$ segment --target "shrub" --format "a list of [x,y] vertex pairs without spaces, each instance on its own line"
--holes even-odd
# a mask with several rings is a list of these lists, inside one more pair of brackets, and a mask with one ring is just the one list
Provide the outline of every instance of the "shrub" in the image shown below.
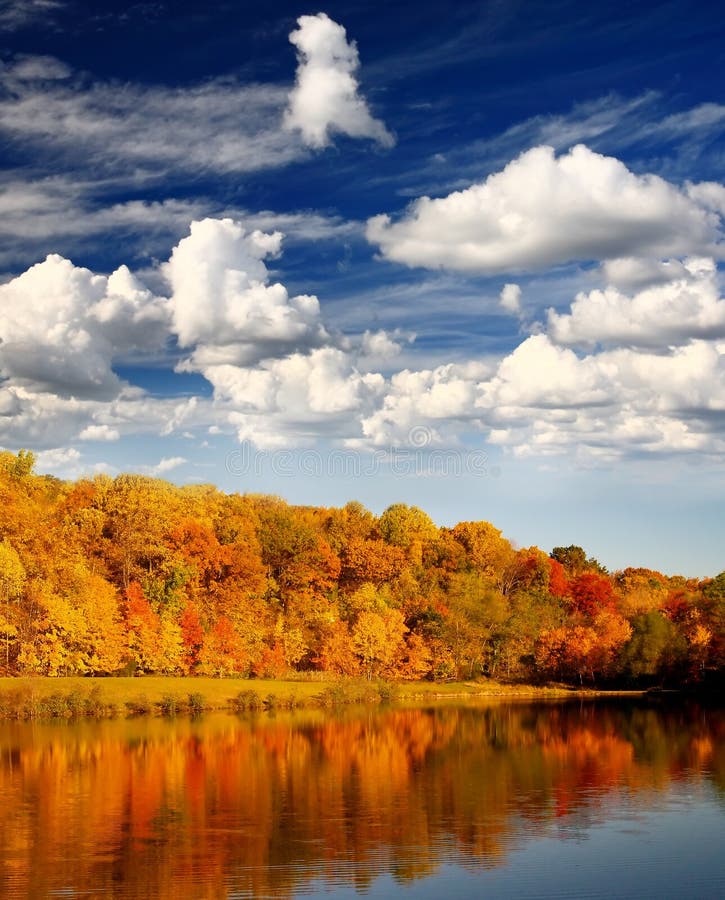
[[256,691],[250,690],[246,690],[238,693],[236,697],[231,700],[230,704],[236,712],[241,712],[249,710],[257,710],[262,708],[262,701]]
[[198,715],[204,712],[206,708],[206,703],[204,695],[199,692],[193,692],[188,695],[188,705],[190,712],[194,715]]
[[179,711],[179,700],[176,696],[166,693],[158,703],[159,709],[162,715],[170,717],[176,716]]
[[152,706],[146,695],[143,694],[132,700],[127,701],[125,705],[128,714],[132,716],[147,715],[151,714],[152,710]]

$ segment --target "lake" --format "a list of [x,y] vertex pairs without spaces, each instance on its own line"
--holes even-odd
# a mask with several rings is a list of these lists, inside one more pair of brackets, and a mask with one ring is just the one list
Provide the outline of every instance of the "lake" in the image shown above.
[[1,897],[296,898],[643,897],[725,897],[725,712],[702,705],[629,700],[552,703],[446,704],[423,708],[388,707],[236,716],[213,714],[198,718],[0,724],[0,893]]

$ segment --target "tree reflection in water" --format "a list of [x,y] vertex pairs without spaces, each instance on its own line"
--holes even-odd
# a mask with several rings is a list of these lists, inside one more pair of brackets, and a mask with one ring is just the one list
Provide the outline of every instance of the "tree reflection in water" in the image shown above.
[[1,873],[0,895],[42,897],[53,891],[89,892],[91,896],[221,897],[290,897],[313,881],[362,889],[382,872],[404,882],[429,876],[445,861],[480,868],[504,866],[511,851],[546,831],[565,837],[581,833],[606,817],[614,798],[623,796],[646,811],[678,783],[707,784],[721,794],[725,786],[725,715],[693,704],[661,708],[631,703],[514,704],[416,709],[350,710],[338,716],[320,711],[284,715],[210,716],[194,721],[153,719],[46,725],[7,723],[0,726]]

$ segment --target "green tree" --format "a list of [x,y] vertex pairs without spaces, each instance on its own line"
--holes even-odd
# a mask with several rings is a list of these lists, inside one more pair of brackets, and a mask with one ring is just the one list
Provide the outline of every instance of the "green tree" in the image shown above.
[[472,677],[477,669],[489,671],[493,665],[494,636],[509,615],[509,608],[506,600],[496,588],[478,572],[451,575],[447,597],[448,611],[444,618],[442,633],[451,650],[458,677]]
[[677,670],[685,658],[687,649],[685,640],[674,624],[658,611],[654,610],[636,617],[631,623],[632,636],[622,649],[621,658],[621,665],[625,673],[635,679],[651,683],[662,682]]
[[566,547],[554,547],[551,552],[550,556],[564,567],[569,575],[576,575],[582,572],[586,568],[587,562],[586,552],[579,545],[571,545]]

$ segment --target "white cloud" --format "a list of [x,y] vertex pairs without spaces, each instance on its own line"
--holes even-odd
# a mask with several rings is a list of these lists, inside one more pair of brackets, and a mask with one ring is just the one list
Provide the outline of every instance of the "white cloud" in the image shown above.
[[491,372],[485,364],[472,362],[463,365],[448,364],[431,369],[416,371],[406,370],[393,374],[382,400],[375,410],[361,420],[363,440],[348,442],[353,446],[370,445],[380,447],[415,444],[416,429],[428,428],[427,443],[435,444],[455,441],[455,435],[461,426],[479,418],[475,405],[478,382]]
[[9,447],[53,448],[64,442],[70,442],[93,420],[94,414],[104,407],[98,400],[80,400],[73,397],[61,396],[51,393],[30,391],[25,387],[6,383],[0,392],[0,443]]
[[112,347],[104,336],[93,332],[90,313],[92,307],[101,300],[105,293],[106,279],[79,268],[59,256],[49,256],[46,260],[0,288],[0,303],[3,313],[0,323],[0,371],[3,376],[36,388],[76,394],[113,396],[121,385],[111,369]]
[[387,147],[394,145],[394,139],[383,123],[371,115],[366,101],[359,93],[359,85],[355,76],[359,66],[358,50],[354,42],[348,42],[344,27],[333,21],[324,12],[313,16],[304,14],[297,21],[299,28],[290,34],[289,39],[297,47],[298,59],[296,83],[289,96],[289,105],[285,115],[285,127],[299,130],[305,143],[313,148],[323,148],[331,142],[331,134],[340,133],[356,138],[370,138]]
[[4,0],[0,10],[0,27],[8,31],[19,30],[40,20],[45,21],[57,10],[63,7],[62,0]]
[[413,266],[450,269],[486,274],[529,271],[569,262],[611,259],[627,255],[674,256],[689,254],[717,254],[721,238],[719,216],[699,205],[683,191],[655,175],[635,175],[618,160],[595,153],[581,144],[557,158],[552,147],[537,147],[525,153],[482,182],[438,200],[424,197],[414,202],[402,219],[394,224],[388,215],[373,216],[367,223],[367,240],[379,246],[385,258]]
[[80,460],[81,456],[80,452],[74,448],[55,448],[41,451],[36,454],[36,467],[38,471],[42,471],[64,469],[76,463]]
[[[658,105],[661,96],[652,90],[631,98],[625,98],[611,93],[589,101],[574,103],[566,114],[539,114],[517,123],[497,135],[452,148],[446,153],[446,161],[456,180],[450,187],[460,187],[460,177],[476,173],[504,164],[522,152],[536,146],[551,146],[557,151],[566,151],[580,143],[591,145],[603,142],[612,147],[627,146],[632,140],[641,138],[644,130],[643,122],[649,129],[659,114]],[[429,170],[432,175],[435,169],[432,165]]]
[[110,399],[91,398],[85,399],[43,391],[35,391],[23,386],[6,382],[0,390],[0,443],[9,447],[53,448],[60,443],[73,443],[86,429],[105,426],[108,434],[118,430],[120,437],[140,434],[162,436],[168,435],[186,424],[206,426],[219,419],[210,402],[201,398],[153,397],[136,387],[122,386],[117,397]]
[[521,312],[521,307],[520,303],[521,297],[521,289],[519,285],[514,283],[506,283],[501,291],[499,299],[500,306],[510,314],[518,316]]
[[282,283],[269,284],[269,274],[263,260],[280,252],[282,233],[246,232],[242,225],[229,219],[217,220],[208,219],[191,223],[191,233],[176,246],[163,270],[172,288],[170,303],[173,329],[182,347],[194,347],[192,357],[185,367],[199,369],[214,365],[233,364],[247,365],[257,360],[325,343],[330,339],[320,319],[318,298],[305,295],[290,297]]
[[79,440],[90,441],[98,441],[111,442],[119,440],[120,436],[120,432],[116,429],[112,428],[107,425],[89,425],[83,429],[79,435]]
[[72,72],[67,65],[54,57],[33,55],[18,55],[12,61],[3,65],[0,70],[4,81],[17,82],[62,80],[70,77]]
[[122,384],[111,368],[114,356],[138,349],[157,349],[162,346],[167,334],[165,305],[137,282],[125,265],[108,277],[94,274],[57,255],[53,255],[0,287],[0,373],[6,378],[35,390],[86,397],[111,397],[118,394]]
[[[701,182],[696,184],[688,183],[686,186],[687,193],[693,200],[705,208],[716,212],[721,216],[725,216],[725,185],[715,182]],[[723,107],[723,119],[725,122],[725,107]]]
[[553,340],[559,344],[584,346],[605,345],[625,345],[656,348],[683,344],[694,338],[725,338],[725,300],[719,298],[716,265],[711,259],[690,259],[680,266],[680,277],[665,283],[648,287],[630,297],[611,287],[577,295],[568,314],[558,314],[553,310],[548,310],[548,330]]
[[623,290],[639,289],[659,284],[664,284],[687,276],[687,270],[681,260],[661,260],[649,258],[633,257],[623,257],[605,261],[601,264],[601,269],[604,280],[607,285],[612,285]]
[[177,457],[165,457],[160,460],[161,461],[150,469],[151,473],[156,476],[164,474],[186,463],[187,459],[183,457],[175,456]]
[[[23,57],[17,64],[0,71],[0,81],[6,89],[0,99],[0,132],[27,152],[32,146],[39,155],[48,154],[56,173],[64,166],[73,170],[92,171],[96,179],[156,181],[172,172],[242,173],[284,165],[305,155],[306,150],[281,124],[288,91],[282,86],[253,84],[243,85],[231,78],[219,78],[183,88],[97,81],[78,76],[49,79],[52,59]],[[55,61],[58,75],[65,64]]]
[[525,456],[570,453],[586,459],[615,459],[630,453],[721,452],[725,445],[722,422],[725,411],[725,346],[697,341],[666,354],[637,351],[626,347],[579,358],[570,350],[554,346],[546,334],[529,338],[501,363],[494,378],[482,385],[477,405],[481,417],[491,429],[490,441],[508,446],[517,455]]
[[623,348],[580,358],[569,349],[555,346],[547,335],[533,335],[502,360],[493,372],[472,366],[447,366],[419,372],[404,371],[393,376],[376,410],[362,420],[363,440],[350,441],[349,445],[381,447],[413,444],[413,436],[425,432],[428,444],[449,444],[478,428],[487,443],[499,445],[517,456],[545,457],[565,454],[586,464],[608,463],[627,455],[684,453],[717,454],[725,450],[725,346],[699,341],[665,355]]
[[[0,287],[0,303],[6,312],[0,319],[0,371],[6,380],[0,391],[0,439],[35,447],[62,440],[111,441],[131,433],[154,432],[162,436],[197,426],[218,428],[231,425],[260,445],[340,431],[345,437],[358,432],[357,416],[371,411],[385,381],[381,375],[368,370],[379,361],[392,358],[401,347],[383,331],[355,336],[330,335],[323,324],[317,298],[307,295],[289,296],[283,284],[271,284],[265,258],[279,254],[282,234],[246,230],[238,221],[209,219],[192,223],[189,236],[180,241],[162,270],[170,288],[170,297],[157,297],[124,265],[108,276],[98,275],[59,256],[51,256]],[[215,389],[213,403],[199,397],[155,398],[121,380],[112,369],[116,360],[163,358],[165,343],[174,337],[191,355],[179,368],[202,373]]]
[[286,243],[314,241],[345,241],[364,236],[364,224],[312,212],[277,213],[267,210],[252,212],[242,208],[220,208],[218,203],[206,198],[180,199],[171,197],[157,201],[131,200],[108,205],[95,196],[94,182],[63,176],[53,176],[28,182],[17,179],[6,179],[0,188],[0,266],[14,268],[45,257],[50,251],[68,255],[86,247],[93,248],[103,241],[123,242],[124,250],[130,255],[163,258],[169,246],[188,233],[189,223],[210,216],[243,220],[248,231],[284,231]]
[[[715,454],[725,449],[725,313],[713,260],[689,257],[664,263],[615,257],[603,271],[646,286],[628,292],[618,284],[578,294],[566,312],[550,311],[545,331],[530,336],[501,358],[406,369],[402,344],[412,337],[402,332],[368,331],[339,336],[326,329],[316,297],[290,297],[284,285],[272,283],[265,261],[280,252],[281,234],[247,229],[238,222],[226,219],[195,222],[164,268],[171,295],[157,297],[125,265],[106,277],[53,256],[0,287],[0,371],[0,443],[52,449],[79,441],[112,441],[131,434],[230,433],[261,448],[308,446],[327,439],[355,448],[408,446],[456,444],[477,429],[485,439],[519,455],[571,454],[582,460],[609,461],[628,454],[675,453]],[[117,378],[113,362],[129,354],[162,354],[165,340],[176,339],[189,354],[183,368],[201,373],[211,385],[214,396],[155,397]],[[183,458],[169,455],[148,471],[158,475],[183,464]],[[511,283],[502,290],[512,311],[520,306],[518,285]],[[78,458],[59,459],[58,465],[76,466]]]
[[652,125],[652,130],[656,134],[669,135],[691,135],[698,132],[721,131],[725,125],[725,105],[710,102],[706,102],[690,109],[667,116],[659,122]]
[[[399,341],[403,336],[400,332],[395,332],[392,338],[385,330],[372,331],[366,330],[362,336],[360,343],[360,355],[369,363],[383,364],[391,361],[400,355],[402,347]],[[407,336],[408,343],[414,340],[414,334]]]
[[266,360],[254,368],[225,365],[206,368],[202,373],[214,385],[217,406],[226,411],[229,421],[235,426],[240,440],[249,440],[259,447],[289,446],[292,440],[308,442],[326,434],[337,439],[359,433],[359,417],[373,409],[377,399],[384,389],[384,378],[378,373],[360,373],[355,364],[355,356],[338,348],[323,347],[305,354],[295,353],[282,359]]
[[579,359],[573,351],[554,346],[547,335],[535,335],[526,339],[510,354],[501,361],[496,374],[489,382],[481,384],[481,395],[476,403],[481,409],[496,410],[501,408],[528,407],[566,409],[572,406],[576,407],[602,404],[607,402],[610,396],[606,382],[596,368]]
[[[437,194],[469,186],[472,179],[502,166],[522,152],[538,146],[552,146],[558,153],[582,142],[599,152],[615,155],[624,149],[656,148],[649,157],[671,172],[681,172],[683,176],[692,171],[692,160],[710,158],[714,168],[718,162],[716,149],[709,150],[707,145],[717,134],[725,130],[725,104],[706,103],[668,115],[667,106],[672,98],[650,90],[630,98],[611,93],[588,101],[574,103],[569,111],[563,114],[539,114],[517,123],[495,136],[447,148],[445,155],[436,153],[425,163],[415,167],[409,175],[418,186],[405,188],[405,195]],[[670,144],[668,156],[662,159],[661,148],[663,140]]]

